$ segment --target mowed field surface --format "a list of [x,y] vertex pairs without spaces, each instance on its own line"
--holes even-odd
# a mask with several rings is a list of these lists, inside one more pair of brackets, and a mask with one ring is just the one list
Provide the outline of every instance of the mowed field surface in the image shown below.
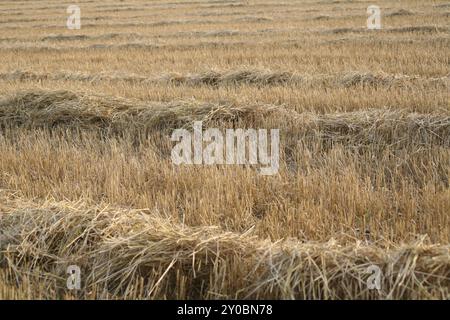
[[[74,1],[81,9],[81,30],[69,30],[66,26],[68,3],[45,1],[0,1],[0,299],[99,299],[268,299],[450,299],[450,1],[340,1],[316,0],[294,1],[257,0],[243,1]],[[261,176],[256,167],[232,165],[200,166],[175,166],[171,160],[171,131],[202,120],[204,127],[231,128],[280,129],[280,169],[277,175]],[[382,30],[366,30],[367,6],[374,4],[381,8]],[[81,270],[81,290],[66,289],[67,266],[76,264]],[[381,290],[367,288],[368,268],[373,265],[381,269]]]

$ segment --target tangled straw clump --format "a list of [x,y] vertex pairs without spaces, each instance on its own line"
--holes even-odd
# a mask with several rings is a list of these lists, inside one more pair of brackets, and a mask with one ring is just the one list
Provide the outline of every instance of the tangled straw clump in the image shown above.
[[416,14],[413,11],[404,9],[403,8],[398,10],[397,10],[387,14],[386,16],[390,17],[403,16],[410,16]]
[[358,112],[327,114],[316,118],[314,122],[321,133],[322,138],[328,140],[335,142],[349,142],[374,145],[393,144],[399,147],[407,145],[431,145],[435,144],[450,147],[450,116],[446,115],[425,115],[413,113],[408,113],[397,110],[373,110],[368,112],[362,111]]
[[241,84],[264,85],[272,85],[290,83],[294,84],[302,82],[304,77],[291,72],[283,71],[276,72],[265,70],[244,69],[242,70],[234,70],[226,72],[211,70],[196,74],[180,75],[167,75],[162,78],[171,83],[179,84],[202,85],[210,85],[215,86],[220,85]]
[[[274,242],[258,239],[250,231],[239,234],[224,231],[214,226],[191,227],[154,212],[98,206],[87,206],[81,202],[73,203],[68,202],[54,203],[12,203],[7,209],[2,208],[3,218],[0,222],[3,240],[1,247],[2,259],[1,266],[17,274],[39,267],[60,289],[64,287],[65,270],[68,265],[77,264],[83,272],[83,297],[146,298],[165,298],[193,299],[216,298],[239,299],[244,298],[267,299],[354,299],[377,298],[381,299],[448,298],[450,281],[450,247],[446,245],[429,245],[423,239],[414,243],[385,248],[365,245],[359,242],[343,246],[332,240],[326,243],[303,243],[292,240]],[[367,289],[367,268],[371,265],[377,265],[383,272],[380,292]]]
[[167,103],[159,102],[145,102],[134,100],[84,94],[65,91],[28,91],[0,100],[0,121],[3,126],[15,126],[52,128],[60,126],[78,129],[106,129],[112,132],[122,132],[127,130],[154,131],[162,129],[174,129],[197,120],[209,121],[218,120],[230,121],[247,118],[249,120],[262,117],[279,110],[273,106],[234,106],[229,104],[209,103],[203,103],[195,101],[176,101]]

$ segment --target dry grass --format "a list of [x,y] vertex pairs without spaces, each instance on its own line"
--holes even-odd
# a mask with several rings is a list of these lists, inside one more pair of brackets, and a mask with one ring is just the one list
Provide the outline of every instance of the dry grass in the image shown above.
[[150,77],[134,75],[85,74],[65,72],[40,74],[28,71],[17,70],[13,72],[0,74],[0,79],[8,81],[43,81],[47,80],[60,81],[78,81],[91,83],[106,82],[114,83],[121,82],[136,84],[155,84],[178,85],[197,86],[201,85],[210,86],[254,85],[263,87],[277,85],[286,85],[298,87],[317,88],[381,87],[391,88],[396,87],[414,89],[421,88],[450,90],[450,76],[434,78],[423,78],[419,76],[397,75],[391,75],[382,73],[376,74],[368,72],[360,72],[354,71],[331,75],[303,75],[290,72],[250,69],[245,70],[221,71],[210,70],[197,74],[180,75],[176,73]]
[[169,137],[171,130],[181,127],[188,127],[195,121],[203,121],[205,125],[225,127],[232,126],[282,127],[287,138],[308,143],[342,143],[353,146],[388,147],[392,145],[399,149],[405,146],[414,146],[431,147],[435,145],[450,146],[450,116],[445,113],[424,114],[410,113],[399,110],[382,109],[320,115],[309,113],[298,113],[282,106],[270,105],[238,105],[231,103],[216,103],[195,101],[147,102],[97,95],[77,93],[65,91],[34,91],[17,93],[0,101],[0,123],[4,128],[13,127],[57,129],[64,128],[75,130],[84,129],[95,130],[100,129],[109,134],[135,134],[143,136],[164,130]]
[[[448,246],[431,245],[422,239],[410,244],[382,249],[359,242],[349,246],[341,246],[333,240],[323,243],[301,243],[292,239],[275,243],[255,237],[250,230],[240,234],[224,231],[212,226],[190,227],[174,222],[166,216],[144,210],[114,210],[106,206],[86,207],[79,203],[64,202],[29,206],[20,203],[6,213],[6,218],[2,220],[4,260],[14,270],[19,270],[22,265],[31,270],[39,266],[43,283],[56,281],[56,288],[64,288],[64,266],[68,263],[75,263],[83,269],[85,294],[79,298],[94,298],[87,292],[95,292],[94,299],[107,297],[176,299],[197,298],[309,299],[382,298],[439,298],[444,299],[448,297],[448,267],[450,263]],[[373,264],[380,266],[384,274],[381,292],[374,292],[367,289],[365,281],[367,267]]]
[[[0,66],[0,299],[408,299],[450,299],[450,91],[448,5],[445,1],[381,1],[383,30],[371,32],[365,29],[367,3],[358,2],[306,1],[184,2],[81,2],[82,30],[66,30],[64,6],[48,1],[28,1],[19,6],[11,2],[0,3],[0,50],[3,62]],[[172,129],[189,126],[200,119],[205,127],[232,128],[279,128],[281,133],[280,170],[276,176],[260,176],[253,166],[174,166],[170,159]],[[76,264],[82,268],[82,290],[66,290],[66,266]],[[381,291],[367,289],[369,265],[376,265],[383,271]]]

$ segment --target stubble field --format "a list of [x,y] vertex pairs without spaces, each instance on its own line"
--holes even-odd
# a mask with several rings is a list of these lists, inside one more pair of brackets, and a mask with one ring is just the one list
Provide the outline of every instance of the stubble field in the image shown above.
[[[450,3],[445,1],[340,1],[316,0],[294,1],[257,0],[245,1],[76,1],[81,10],[81,30],[67,29],[67,5],[56,1],[0,1],[0,299],[422,299],[450,299],[450,23]],[[203,121],[204,127],[221,128],[280,128],[280,167],[277,175],[261,176],[253,165],[173,165],[171,133],[176,128],[192,128],[193,121]],[[375,4],[381,8],[382,30],[366,30],[367,6]],[[70,290],[65,287],[68,265],[80,266],[81,290]],[[373,267],[380,269],[381,289],[372,289],[367,284]]]

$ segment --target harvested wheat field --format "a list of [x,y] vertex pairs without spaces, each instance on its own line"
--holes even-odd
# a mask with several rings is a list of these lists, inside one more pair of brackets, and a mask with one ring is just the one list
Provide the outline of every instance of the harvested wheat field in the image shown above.
[[[364,1],[300,0],[149,1],[139,0],[72,1],[80,8],[81,29],[68,29],[67,4],[56,0],[8,1],[0,1],[0,291],[0,299],[450,299],[450,2],[443,0]],[[182,128],[190,132],[199,120],[205,129],[279,130],[279,161],[275,174],[263,175],[256,164],[176,164],[173,160],[173,132]],[[367,29],[367,6],[374,4],[381,8],[381,29]],[[69,287],[68,266],[79,267],[79,288]]]

